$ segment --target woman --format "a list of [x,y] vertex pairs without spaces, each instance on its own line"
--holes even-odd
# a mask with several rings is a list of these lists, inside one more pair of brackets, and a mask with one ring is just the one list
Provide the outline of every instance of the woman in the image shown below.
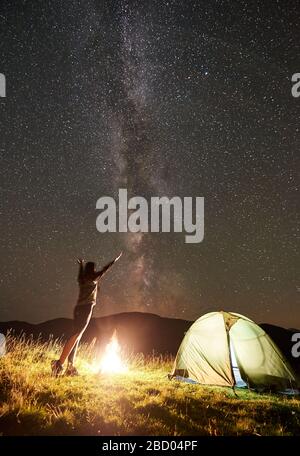
[[118,261],[122,254],[122,251],[113,261],[108,264],[100,271],[95,271],[95,262],[88,262],[84,266],[84,260],[78,258],[79,270],[78,278],[79,288],[79,295],[77,303],[74,309],[74,331],[72,336],[66,342],[59,360],[52,360],[51,366],[53,375],[57,376],[61,374],[63,370],[63,364],[68,357],[68,365],[65,374],[73,376],[78,374],[77,370],[74,366],[74,362],[78,346],[82,336],[88,325],[92,315],[93,309],[96,303],[99,281],[115,262]]

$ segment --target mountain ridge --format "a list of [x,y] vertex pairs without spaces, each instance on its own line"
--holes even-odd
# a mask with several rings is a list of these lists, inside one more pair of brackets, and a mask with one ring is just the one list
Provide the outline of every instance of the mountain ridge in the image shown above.
[[[185,333],[193,323],[193,321],[167,317],[162,317],[158,315],[150,313],[134,312],[124,312],[102,317],[97,317],[92,319],[83,337],[82,341],[88,343],[94,340],[101,346],[108,342],[114,330],[116,329],[120,343],[124,347],[131,352],[149,354],[154,353],[175,355]],[[11,331],[16,335],[22,334],[45,341],[51,337],[63,341],[71,335],[73,327],[71,318],[58,318],[35,324],[16,320],[4,322],[0,322],[0,332],[6,334]],[[285,355],[295,370],[299,371],[299,361],[291,356],[291,349],[293,344],[291,340],[293,332],[297,332],[297,330],[291,330],[266,323],[259,324],[274,341]]]

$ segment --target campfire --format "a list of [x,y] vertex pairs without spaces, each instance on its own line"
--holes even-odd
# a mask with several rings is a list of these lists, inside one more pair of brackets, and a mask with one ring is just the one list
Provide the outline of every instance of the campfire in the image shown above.
[[110,341],[107,345],[104,352],[103,356],[100,362],[100,367],[99,372],[102,373],[112,374],[119,373],[123,373],[127,371],[127,367],[121,357],[121,348],[118,340],[116,331],[114,331],[113,335]]

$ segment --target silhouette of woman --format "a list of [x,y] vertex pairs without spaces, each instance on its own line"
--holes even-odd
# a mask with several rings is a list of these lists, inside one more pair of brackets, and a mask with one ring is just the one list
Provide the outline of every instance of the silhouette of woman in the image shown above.
[[74,365],[77,349],[80,342],[81,338],[89,323],[92,315],[93,309],[96,303],[99,281],[117,260],[118,261],[122,254],[122,251],[116,258],[99,271],[95,271],[95,262],[87,262],[84,266],[84,260],[80,259],[77,260],[79,267],[78,279],[79,287],[79,296],[74,311],[74,318],[73,322],[74,326],[74,331],[72,335],[65,344],[60,358],[51,362],[52,375],[58,376],[62,373],[64,361],[68,358],[68,363],[65,375],[73,376],[78,374],[77,370]]

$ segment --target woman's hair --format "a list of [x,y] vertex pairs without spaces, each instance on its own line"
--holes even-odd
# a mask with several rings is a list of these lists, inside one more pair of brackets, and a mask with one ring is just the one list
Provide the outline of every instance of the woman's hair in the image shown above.
[[89,275],[94,273],[95,271],[95,263],[93,262],[87,262],[85,266],[85,271],[84,269],[85,274]]

